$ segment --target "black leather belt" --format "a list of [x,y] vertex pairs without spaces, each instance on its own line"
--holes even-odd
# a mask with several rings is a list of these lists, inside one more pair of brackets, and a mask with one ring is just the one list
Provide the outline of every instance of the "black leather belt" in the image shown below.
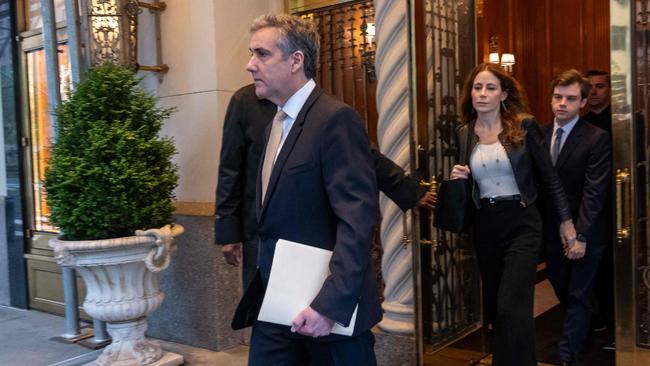
[[505,201],[521,201],[521,196],[519,195],[510,195],[508,196],[499,196],[495,197],[483,198],[479,201],[484,204],[492,204]]

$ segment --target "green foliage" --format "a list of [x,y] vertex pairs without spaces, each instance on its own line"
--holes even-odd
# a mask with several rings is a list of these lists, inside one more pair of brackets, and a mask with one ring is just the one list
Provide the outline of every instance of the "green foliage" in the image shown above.
[[135,230],[161,227],[171,222],[173,209],[172,203],[173,191],[177,183],[177,168],[170,160],[176,151],[171,139],[157,137],[164,119],[168,118],[174,109],[156,107],[156,98],[142,91],[133,72],[121,66],[108,65],[98,67],[88,72],[86,78],[57,110],[57,139],[52,149],[52,156],[45,174],[45,186],[52,223],[60,228],[67,240],[81,240],[110,238],[133,235]]

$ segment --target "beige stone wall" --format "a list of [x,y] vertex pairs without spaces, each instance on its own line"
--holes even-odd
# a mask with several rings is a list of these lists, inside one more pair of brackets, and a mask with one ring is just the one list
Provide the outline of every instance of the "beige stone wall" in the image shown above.
[[[282,12],[284,8],[284,0],[166,0],[167,8],[161,15],[161,43],[163,60],[171,69],[161,80],[146,75],[146,87],[158,95],[161,105],[177,107],[177,111],[165,125],[161,134],[174,137],[178,153],[175,159],[179,167],[180,179],[176,194],[179,209],[182,213],[199,214],[212,213],[222,135],[223,120],[230,97],[238,88],[251,82],[250,77],[244,68],[249,56],[248,46],[249,36],[248,28],[252,20],[260,14]],[[146,46],[147,42],[151,44],[153,40],[148,40],[140,45],[141,61],[151,58],[156,48]],[[148,24],[144,18],[140,23],[143,30]]]

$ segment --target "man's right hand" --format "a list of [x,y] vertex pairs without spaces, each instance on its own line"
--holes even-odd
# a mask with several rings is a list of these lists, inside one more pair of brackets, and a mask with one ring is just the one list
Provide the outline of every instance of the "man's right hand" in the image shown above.
[[237,243],[233,243],[227,244],[222,245],[222,253],[227,263],[236,266],[240,264],[242,259],[242,243],[241,242]]
[[426,192],[419,200],[416,205],[418,207],[423,208],[429,210],[434,210],[437,199],[437,193],[435,192]]

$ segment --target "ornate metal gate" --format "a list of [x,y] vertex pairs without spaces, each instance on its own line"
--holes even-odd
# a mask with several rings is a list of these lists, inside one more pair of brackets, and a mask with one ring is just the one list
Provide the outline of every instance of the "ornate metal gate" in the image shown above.
[[[435,189],[435,182],[447,177],[455,161],[457,148],[454,136],[459,120],[460,93],[465,76],[475,64],[474,25],[474,2],[459,0],[429,0],[422,2],[414,1],[414,23],[416,83],[416,107],[418,118],[416,123],[418,168],[432,177],[431,188]],[[473,249],[467,237],[438,230],[433,227],[431,215],[422,215],[420,221],[420,247],[422,331],[425,353],[439,350],[445,345],[480,327],[481,323],[480,279]]]

